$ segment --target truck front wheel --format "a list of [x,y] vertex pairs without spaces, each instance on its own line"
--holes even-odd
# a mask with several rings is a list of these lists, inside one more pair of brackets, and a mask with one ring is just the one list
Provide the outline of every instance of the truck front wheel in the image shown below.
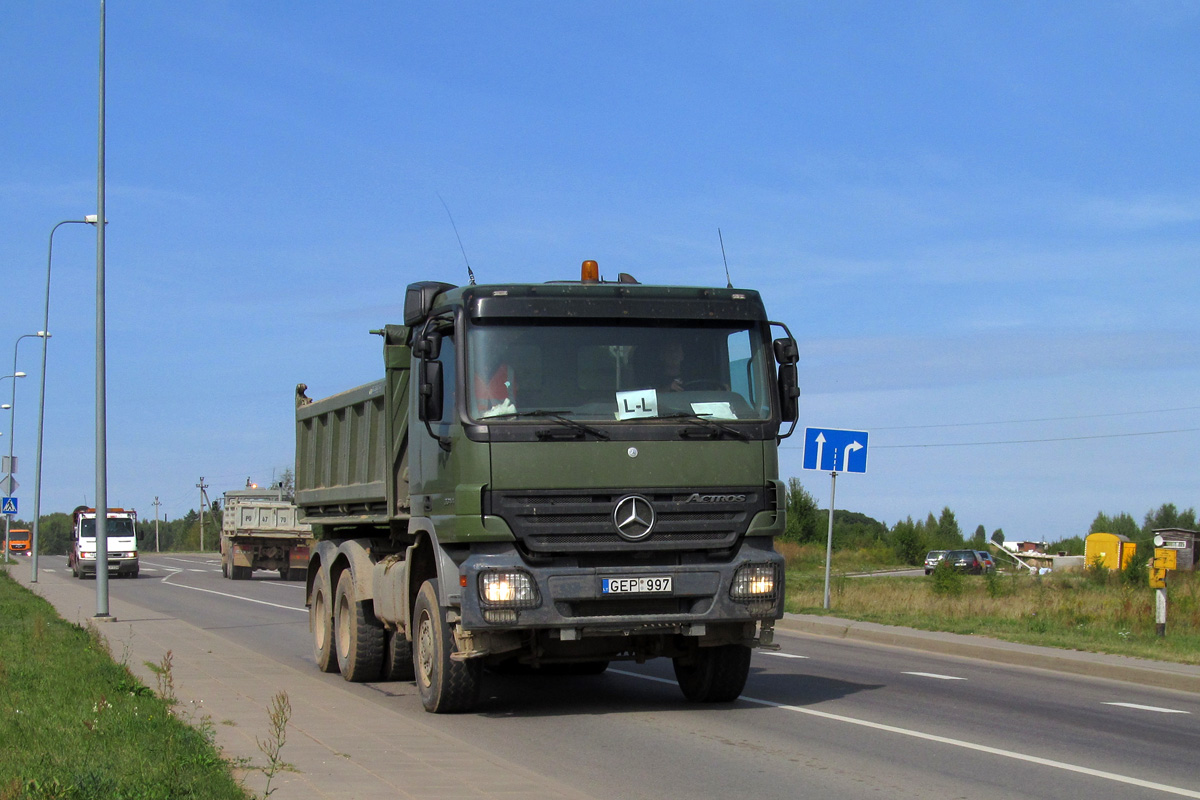
[[309,612],[310,629],[313,636],[313,648],[314,658],[319,669],[323,672],[337,672],[338,662],[334,652],[333,617],[333,605],[330,591],[328,571],[320,569],[314,581]]
[[739,644],[731,644],[705,648],[698,647],[691,653],[673,659],[674,669],[680,688],[687,699],[694,702],[717,703],[734,701],[741,693],[748,677],[751,658],[751,647]]
[[348,568],[340,576],[336,593],[334,625],[338,666],[345,680],[355,682],[378,680],[381,675],[383,663],[384,629],[368,616],[364,603],[357,601],[352,573]]
[[456,713],[470,710],[478,702],[483,664],[480,659],[454,661],[451,656],[455,649],[454,637],[438,598],[434,581],[425,581],[417,595],[413,616],[415,627],[413,650],[416,686],[425,710],[434,713]]

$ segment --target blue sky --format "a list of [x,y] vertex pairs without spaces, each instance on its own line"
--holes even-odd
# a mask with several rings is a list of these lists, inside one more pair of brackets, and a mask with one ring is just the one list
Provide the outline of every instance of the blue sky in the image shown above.
[[[213,495],[282,471],[293,459],[292,394],[299,381],[317,398],[375,379],[381,372],[379,340],[366,330],[399,320],[404,286],[413,280],[465,281],[462,256],[438,195],[448,203],[480,282],[572,278],[584,257],[647,282],[724,285],[717,229],[721,228],[735,284],[759,289],[801,342],[802,425],[871,430],[869,474],[839,480],[837,504],[893,523],[951,506],[964,530],[1003,528],[1009,538],[1055,539],[1084,533],[1098,511],[1142,514],[1164,502],[1197,506],[1200,382],[1197,263],[1200,258],[1200,7],[1181,2],[995,3],[160,3],[108,2],[107,215],[109,502],[152,516],[155,495],[172,518],[196,506],[200,475]],[[54,223],[96,211],[97,4],[13,0],[0,7],[0,288],[0,374],[9,374],[14,339],[40,329],[48,234]],[[63,226],[55,239],[43,510],[67,510],[94,497],[94,228]],[[14,448],[21,460],[21,511],[31,511],[38,340],[20,342]],[[828,475],[801,472],[800,436],[781,451],[781,468],[828,504]]]

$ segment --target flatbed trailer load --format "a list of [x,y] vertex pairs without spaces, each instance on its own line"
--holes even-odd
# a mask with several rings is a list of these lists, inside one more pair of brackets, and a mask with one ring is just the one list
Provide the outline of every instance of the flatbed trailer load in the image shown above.
[[297,508],[284,497],[282,486],[277,483],[268,489],[262,489],[248,482],[246,489],[225,492],[220,548],[223,576],[236,580],[249,580],[256,570],[277,571],[282,580],[304,580],[314,542],[311,525],[297,521]]

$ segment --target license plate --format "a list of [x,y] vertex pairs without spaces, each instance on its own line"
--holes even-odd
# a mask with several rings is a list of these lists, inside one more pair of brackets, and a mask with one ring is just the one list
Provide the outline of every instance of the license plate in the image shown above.
[[672,591],[672,578],[668,576],[648,576],[650,577],[622,578],[602,578],[602,594],[668,593]]

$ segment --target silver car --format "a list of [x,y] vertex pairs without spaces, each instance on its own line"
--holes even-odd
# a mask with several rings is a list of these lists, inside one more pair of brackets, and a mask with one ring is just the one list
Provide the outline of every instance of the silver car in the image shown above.
[[924,565],[925,575],[929,575],[943,559],[948,551],[944,550],[933,550],[928,552],[925,558]]

